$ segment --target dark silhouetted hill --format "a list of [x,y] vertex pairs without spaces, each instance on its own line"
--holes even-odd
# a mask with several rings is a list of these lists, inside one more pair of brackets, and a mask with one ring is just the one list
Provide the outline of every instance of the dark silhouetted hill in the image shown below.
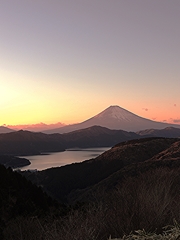
[[64,134],[52,134],[36,133],[22,130],[15,132],[4,134],[0,134],[0,154],[9,154],[18,156],[23,155],[37,155],[46,152],[62,151],[68,148],[72,148],[79,147],[83,148],[92,147],[101,147],[112,146],[119,142],[137,138],[140,137],[135,133],[130,133],[120,130],[109,130],[109,129],[97,126],[93,126],[93,127],[76,131],[70,133]]
[[61,135],[48,135],[41,133],[35,133],[27,131],[20,130],[20,131],[4,134],[0,134],[0,154],[9,154],[18,156],[23,155],[33,155],[40,154],[43,152],[64,151],[64,146],[63,141]]
[[106,147],[112,147],[118,143],[134,139],[146,138],[150,136],[163,137],[179,137],[180,129],[171,127],[159,130],[147,130],[139,132],[139,134],[132,132],[128,132],[121,130],[111,130],[107,128],[99,126],[93,126],[88,128],[74,131],[69,133],[59,134],[52,134],[36,133],[22,130],[20,131],[3,134],[0,134],[0,154],[3,155],[21,156],[26,155],[36,155],[44,153],[52,152],[56,152],[63,151],[68,148],[77,148]]
[[[32,221],[31,219],[27,222],[26,218],[21,220],[20,223],[16,221],[8,225],[9,235],[6,239],[14,239],[12,236],[19,236],[19,239],[26,239],[27,232],[30,239],[34,239],[39,233],[39,239],[62,239],[66,240],[73,239],[90,239],[107,240],[111,234],[113,238],[122,237],[125,233],[129,233],[141,229],[145,229],[139,233],[152,232],[162,233],[164,226],[172,225],[175,218],[180,223],[180,208],[179,204],[180,198],[180,193],[179,189],[180,181],[180,138],[152,138],[136,139],[117,144],[108,151],[94,159],[88,160],[81,163],[73,164],[58,168],[54,168],[34,173],[30,172],[20,172],[27,178],[43,188],[51,196],[59,200],[73,204],[73,211],[68,212],[64,218],[55,217],[51,215],[46,221],[42,222],[39,218]],[[34,236],[32,238],[32,233],[29,229],[33,229]],[[14,231],[18,233],[14,235]]]
[[[59,213],[63,213],[64,207],[53,200],[43,192],[41,188],[33,184],[25,178],[20,174],[11,170],[11,168],[6,169],[4,166],[0,165],[0,239],[19,239],[15,234],[13,238],[7,238],[8,234],[12,234],[16,232],[17,228],[13,230],[8,228],[13,228],[13,223],[19,220],[17,219],[22,219],[19,227],[21,227],[22,222],[28,219],[39,218],[46,216],[46,217],[55,210]],[[5,231],[7,236],[4,238],[3,236]],[[32,237],[31,239],[36,239]]]
[[149,138],[147,139],[132,140],[115,145],[115,146],[101,155],[94,159],[85,161],[81,163],[77,163],[69,165],[64,166],[59,168],[55,168],[49,169],[34,173],[30,173],[27,177],[34,182],[38,183],[43,186],[44,190],[52,196],[62,201],[68,201],[69,196],[75,191],[77,190],[77,192],[83,189],[89,188],[107,178],[116,172],[124,168],[133,164],[146,161],[167,150],[171,148],[174,143],[179,143],[180,139],[168,138]]
[[31,164],[29,160],[24,158],[15,157],[15,156],[4,155],[0,155],[0,164],[5,166],[7,168],[9,167],[14,168],[18,168],[29,165]]
[[65,142],[66,147],[70,148],[77,147],[85,148],[90,147],[107,147],[112,146],[118,143],[118,142],[127,141],[127,140],[139,138],[140,137],[136,133],[123,131],[124,130],[111,130],[107,128],[99,126],[94,126],[87,128],[78,130],[68,133],[62,135]]

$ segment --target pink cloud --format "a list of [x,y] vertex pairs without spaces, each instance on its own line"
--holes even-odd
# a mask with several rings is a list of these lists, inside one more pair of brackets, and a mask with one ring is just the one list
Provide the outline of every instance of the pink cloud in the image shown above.
[[31,131],[35,131],[35,132],[47,130],[55,128],[59,128],[65,126],[65,124],[60,122],[53,124],[38,123],[36,124],[19,125],[8,125],[9,128],[16,130],[22,130],[20,129]]

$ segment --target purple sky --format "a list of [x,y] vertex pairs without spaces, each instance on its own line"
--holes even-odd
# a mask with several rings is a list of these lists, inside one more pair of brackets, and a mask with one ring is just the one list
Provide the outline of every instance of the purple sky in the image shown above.
[[1,117],[0,124],[24,124],[42,122],[48,123],[59,122],[71,123],[82,121],[98,113],[110,105],[118,105],[141,116],[159,121],[180,122],[180,32],[179,28],[180,18],[180,0],[61,0],[1,0],[0,5],[0,27],[1,31],[0,44],[0,103]]

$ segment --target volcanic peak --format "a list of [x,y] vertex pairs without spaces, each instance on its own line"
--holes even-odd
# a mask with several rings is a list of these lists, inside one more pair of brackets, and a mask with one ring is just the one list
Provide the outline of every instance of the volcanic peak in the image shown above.
[[103,117],[109,118],[113,118],[118,120],[129,121],[127,122],[132,121],[134,121],[132,120],[138,116],[116,105],[113,105],[109,107],[100,113],[95,116],[95,118],[105,118]]

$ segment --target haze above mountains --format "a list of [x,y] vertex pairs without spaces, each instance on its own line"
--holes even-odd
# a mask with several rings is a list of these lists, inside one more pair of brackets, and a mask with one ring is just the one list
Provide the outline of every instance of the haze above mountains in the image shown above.
[[120,142],[147,137],[159,137],[180,138],[180,125],[162,123],[149,120],[138,116],[124,109],[117,106],[111,106],[95,116],[81,123],[66,126],[42,132],[33,132],[25,130],[16,131],[3,127],[5,126],[0,127],[2,134],[0,134],[0,154],[9,154],[17,156],[24,155],[37,155],[46,152],[63,151],[66,149],[71,148],[110,147]]
[[80,123],[75,124],[67,125],[60,123],[48,125],[43,123],[31,125],[10,126],[10,128],[3,126],[0,127],[0,133],[6,133],[21,129],[36,132],[42,132],[47,134],[58,133],[68,133],[73,131],[91,127],[97,125],[95,126],[100,126],[115,130],[122,130],[130,132],[135,132],[150,129],[162,129],[170,127],[180,128],[180,125],[160,122],[153,121],[139,116],[133,113],[129,112],[129,111],[118,106],[111,106],[106,109],[93,117],[84,121]]
[[77,130],[90,127],[95,125],[105,127],[111,129],[118,130],[131,131],[136,132],[141,130],[150,129],[162,129],[168,127],[175,127],[180,128],[180,125],[163,123],[154,121],[144,118],[143,118],[128,111],[118,106],[111,106],[106,109],[100,113],[93,117],[87,120],[77,124],[70,125],[55,129],[44,131],[44,133],[66,133]]
[[41,123],[34,124],[18,125],[8,125],[0,126],[0,133],[5,133],[14,131],[25,130],[35,132],[40,132],[51,129],[58,128],[65,126],[65,124],[59,122],[54,124],[46,124],[41,122]]

